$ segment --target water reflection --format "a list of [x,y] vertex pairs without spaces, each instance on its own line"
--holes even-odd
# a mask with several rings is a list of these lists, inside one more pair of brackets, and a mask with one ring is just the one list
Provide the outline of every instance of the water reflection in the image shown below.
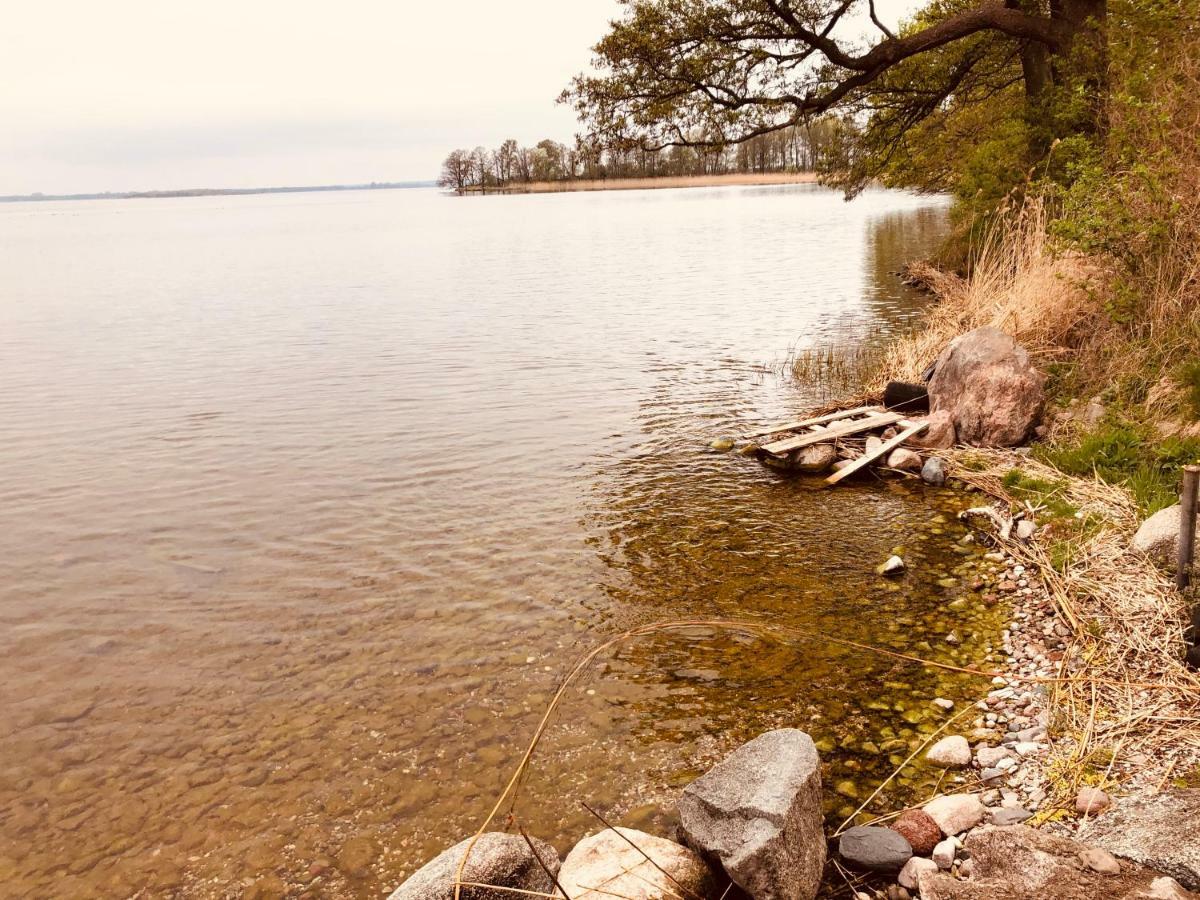
[[[0,278],[0,423],[0,682],[0,881],[14,897],[269,896],[289,886],[331,897],[374,897],[480,821],[572,660],[599,639],[637,622],[694,615],[743,617],[883,642],[968,660],[987,639],[960,582],[939,584],[958,562],[951,500],[898,486],[849,486],[829,494],[704,449],[713,435],[803,410],[813,395],[757,368],[797,342],[823,341],[915,315],[923,301],[884,275],[936,234],[943,203],[874,192],[849,205],[830,192],[803,187],[507,197],[460,203],[427,191],[38,205],[0,209]],[[932,691],[958,697],[958,684],[834,645],[781,643],[716,632],[656,637],[620,648],[567,697],[517,807],[530,829],[565,848],[590,823],[581,798],[629,822],[666,824],[672,792],[737,741],[775,723],[802,724],[827,742],[831,784],[865,782],[934,720],[925,714]],[[891,586],[867,574],[894,544],[908,545],[917,575]],[[945,604],[960,603],[961,646],[944,645]]]

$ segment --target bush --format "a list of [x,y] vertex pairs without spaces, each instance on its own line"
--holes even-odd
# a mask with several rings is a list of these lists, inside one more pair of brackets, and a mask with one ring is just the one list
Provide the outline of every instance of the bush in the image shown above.
[[1146,426],[1118,422],[1086,435],[1076,442],[1060,447],[1042,447],[1037,450],[1039,458],[1067,474],[1079,476],[1094,475],[1110,483],[1121,484],[1128,488],[1147,515],[1177,502],[1180,471],[1184,465],[1200,460],[1200,439],[1172,437],[1158,442]]

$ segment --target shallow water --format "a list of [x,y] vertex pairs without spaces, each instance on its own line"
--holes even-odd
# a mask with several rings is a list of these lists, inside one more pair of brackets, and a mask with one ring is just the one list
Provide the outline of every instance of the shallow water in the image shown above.
[[[563,850],[594,825],[581,800],[620,821],[666,832],[673,792],[739,741],[778,724],[808,728],[823,746],[830,819],[851,811],[919,738],[945,720],[931,697],[964,698],[976,685],[823,639],[830,636],[961,662],[979,659],[995,631],[968,588],[974,559],[953,516],[962,499],[906,483],[866,481],[827,491],[706,448],[711,438],[804,411],[817,397],[771,368],[792,349],[908,323],[924,303],[888,273],[931,247],[945,225],[944,202],[876,191],[852,203],[812,186],[463,198],[422,191],[0,206],[0,714],[0,877],[6,897],[255,896],[306,883],[313,897],[379,897],[427,857],[472,830],[491,806],[567,668],[588,647],[635,624],[690,617],[747,619],[793,629],[787,642],[702,627],[640,639],[605,655],[563,702],[516,805],[519,821]],[[876,578],[872,569],[900,545],[914,570],[897,582]],[[928,789],[919,771],[888,796]]]

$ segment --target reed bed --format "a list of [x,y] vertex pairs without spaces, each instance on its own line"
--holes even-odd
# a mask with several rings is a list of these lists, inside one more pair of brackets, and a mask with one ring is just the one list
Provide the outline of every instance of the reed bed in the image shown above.
[[[1116,770],[1125,772],[1143,787],[1149,782],[1161,788],[1172,773],[1200,779],[1200,675],[1183,663],[1191,597],[1177,591],[1171,578],[1128,547],[1141,518],[1138,507],[1126,489],[1092,478],[1067,478],[1047,464],[1005,451],[962,450],[950,453],[954,476],[999,501],[1019,505],[1005,486],[1004,476],[1016,467],[1033,478],[1063,484],[1061,497],[1100,524],[1053,561],[1046,541],[1006,542],[1005,549],[1036,572],[1071,634],[1058,677],[1049,682],[1054,746],[1048,769],[1058,782],[1055,786],[1063,796],[1083,783],[1114,783]],[[1131,767],[1130,758],[1145,762]]]

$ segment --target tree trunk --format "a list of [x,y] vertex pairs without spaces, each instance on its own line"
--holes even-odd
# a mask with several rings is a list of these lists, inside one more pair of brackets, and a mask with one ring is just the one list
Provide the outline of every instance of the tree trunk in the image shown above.
[[1102,115],[1108,83],[1107,74],[1107,0],[1050,0],[1051,17],[1068,26],[1071,37],[1055,54],[1051,62],[1052,79],[1060,87],[1082,86],[1087,99],[1083,113],[1064,123],[1068,132],[1095,134],[1103,129]]

